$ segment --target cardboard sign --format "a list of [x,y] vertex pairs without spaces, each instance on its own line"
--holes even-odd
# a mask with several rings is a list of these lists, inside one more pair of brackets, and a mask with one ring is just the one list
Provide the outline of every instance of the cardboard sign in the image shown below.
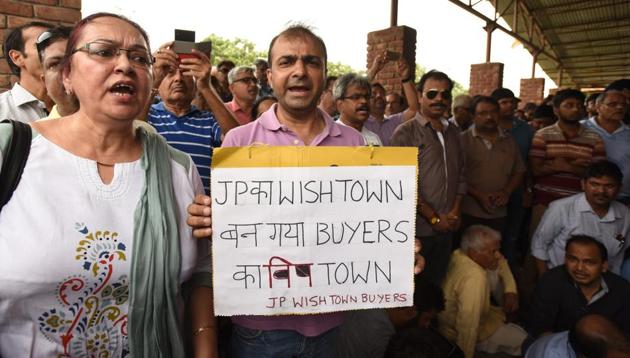
[[219,148],[214,150],[211,182],[213,227],[212,247],[215,314],[220,316],[245,315],[307,314],[359,309],[411,306],[413,296],[413,282],[415,210],[417,199],[417,148],[331,147],[262,147]]

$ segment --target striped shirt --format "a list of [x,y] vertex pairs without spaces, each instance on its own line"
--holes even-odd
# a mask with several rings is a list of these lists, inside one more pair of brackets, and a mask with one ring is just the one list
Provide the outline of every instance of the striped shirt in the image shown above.
[[191,106],[189,112],[179,117],[167,110],[164,106],[164,102],[160,102],[151,106],[148,116],[148,122],[154,126],[159,134],[162,135],[171,146],[188,154],[192,157],[202,180],[206,193],[209,193],[210,169],[213,147],[221,147],[221,130],[218,123],[211,112],[198,110],[195,106]]
[[[560,156],[570,161],[577,159],[584,159],[593,162],[606,159],[605,147],[602,138],[594,131],[581,125],[577,136],[568,139],[557,123],[537,131],[533,138],[529,154],[529,158],[537,158],[551,161]],[[581,192],[580,182],[581,177],[571,173],[557,172],[552,174],[535,178],[534,195],[534,204],[548,205],[551,201],[562,198]]]

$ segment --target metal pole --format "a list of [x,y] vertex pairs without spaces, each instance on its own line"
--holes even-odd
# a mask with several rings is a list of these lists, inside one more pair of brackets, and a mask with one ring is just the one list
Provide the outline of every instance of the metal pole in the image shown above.
[[494,24],[490,22],[487,22],[486,25],[485,29],[487,32],[486,53],[486,63],[490,63],[491,56],[492,38],[492,33],[494,30]]
[[531,78],[535,78],[535,67],[537,60],[537,58],[540,52],[539,51],[535,51],[532,55],[533,55],[532,63],[531,74]]
[[557,82],[557,86],[559,89],[562,85],[563,69],[564,68],[560,67],[558,73]]
[[398,0],[391,0],[391,6],[390,23],[390,27],[394,27],[397,26],[398,5]]

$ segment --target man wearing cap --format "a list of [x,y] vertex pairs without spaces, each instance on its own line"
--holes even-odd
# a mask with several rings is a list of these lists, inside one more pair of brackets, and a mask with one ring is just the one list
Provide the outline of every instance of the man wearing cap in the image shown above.
[[47,29],[54,26],[41,22],[31,22],[9,30],[4,40],[3,47],[3,53],[11,70],[12,74],[19,77],[18,82],[13,85],[12,89],[0,94],[0,119],[13,119],[21,122],[28,123],[47,116],[45,101],[49,101],[44,84],[41,79],[42,69],[38,56],[36,46],[38,37]]
[[[531,175],[526,174],[523,182],[511,195],[507,207],[507,214],[505,228],[502,233],[502,251],[511,266],[515,266],[516,250],[516,244],[522,228],[527,208],[531,205]],[[519,100],[510,89],[504,88],[498,88],[493,91],[491,96],[497,100],[499,104],[500,116],[498,124],[500,128],[509,133],[516,142],[522,160],[526,167],[528,162],[528,155],[534,132],[532,128],[524,121],[515,117],[515,112]]]

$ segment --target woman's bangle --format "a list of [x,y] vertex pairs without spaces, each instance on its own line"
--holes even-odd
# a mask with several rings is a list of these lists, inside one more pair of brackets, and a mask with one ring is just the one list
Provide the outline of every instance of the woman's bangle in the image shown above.
[[196,336],[205,331],[214,330],[214,326],[204,326],[197,328],[192,334],[192,336]]

